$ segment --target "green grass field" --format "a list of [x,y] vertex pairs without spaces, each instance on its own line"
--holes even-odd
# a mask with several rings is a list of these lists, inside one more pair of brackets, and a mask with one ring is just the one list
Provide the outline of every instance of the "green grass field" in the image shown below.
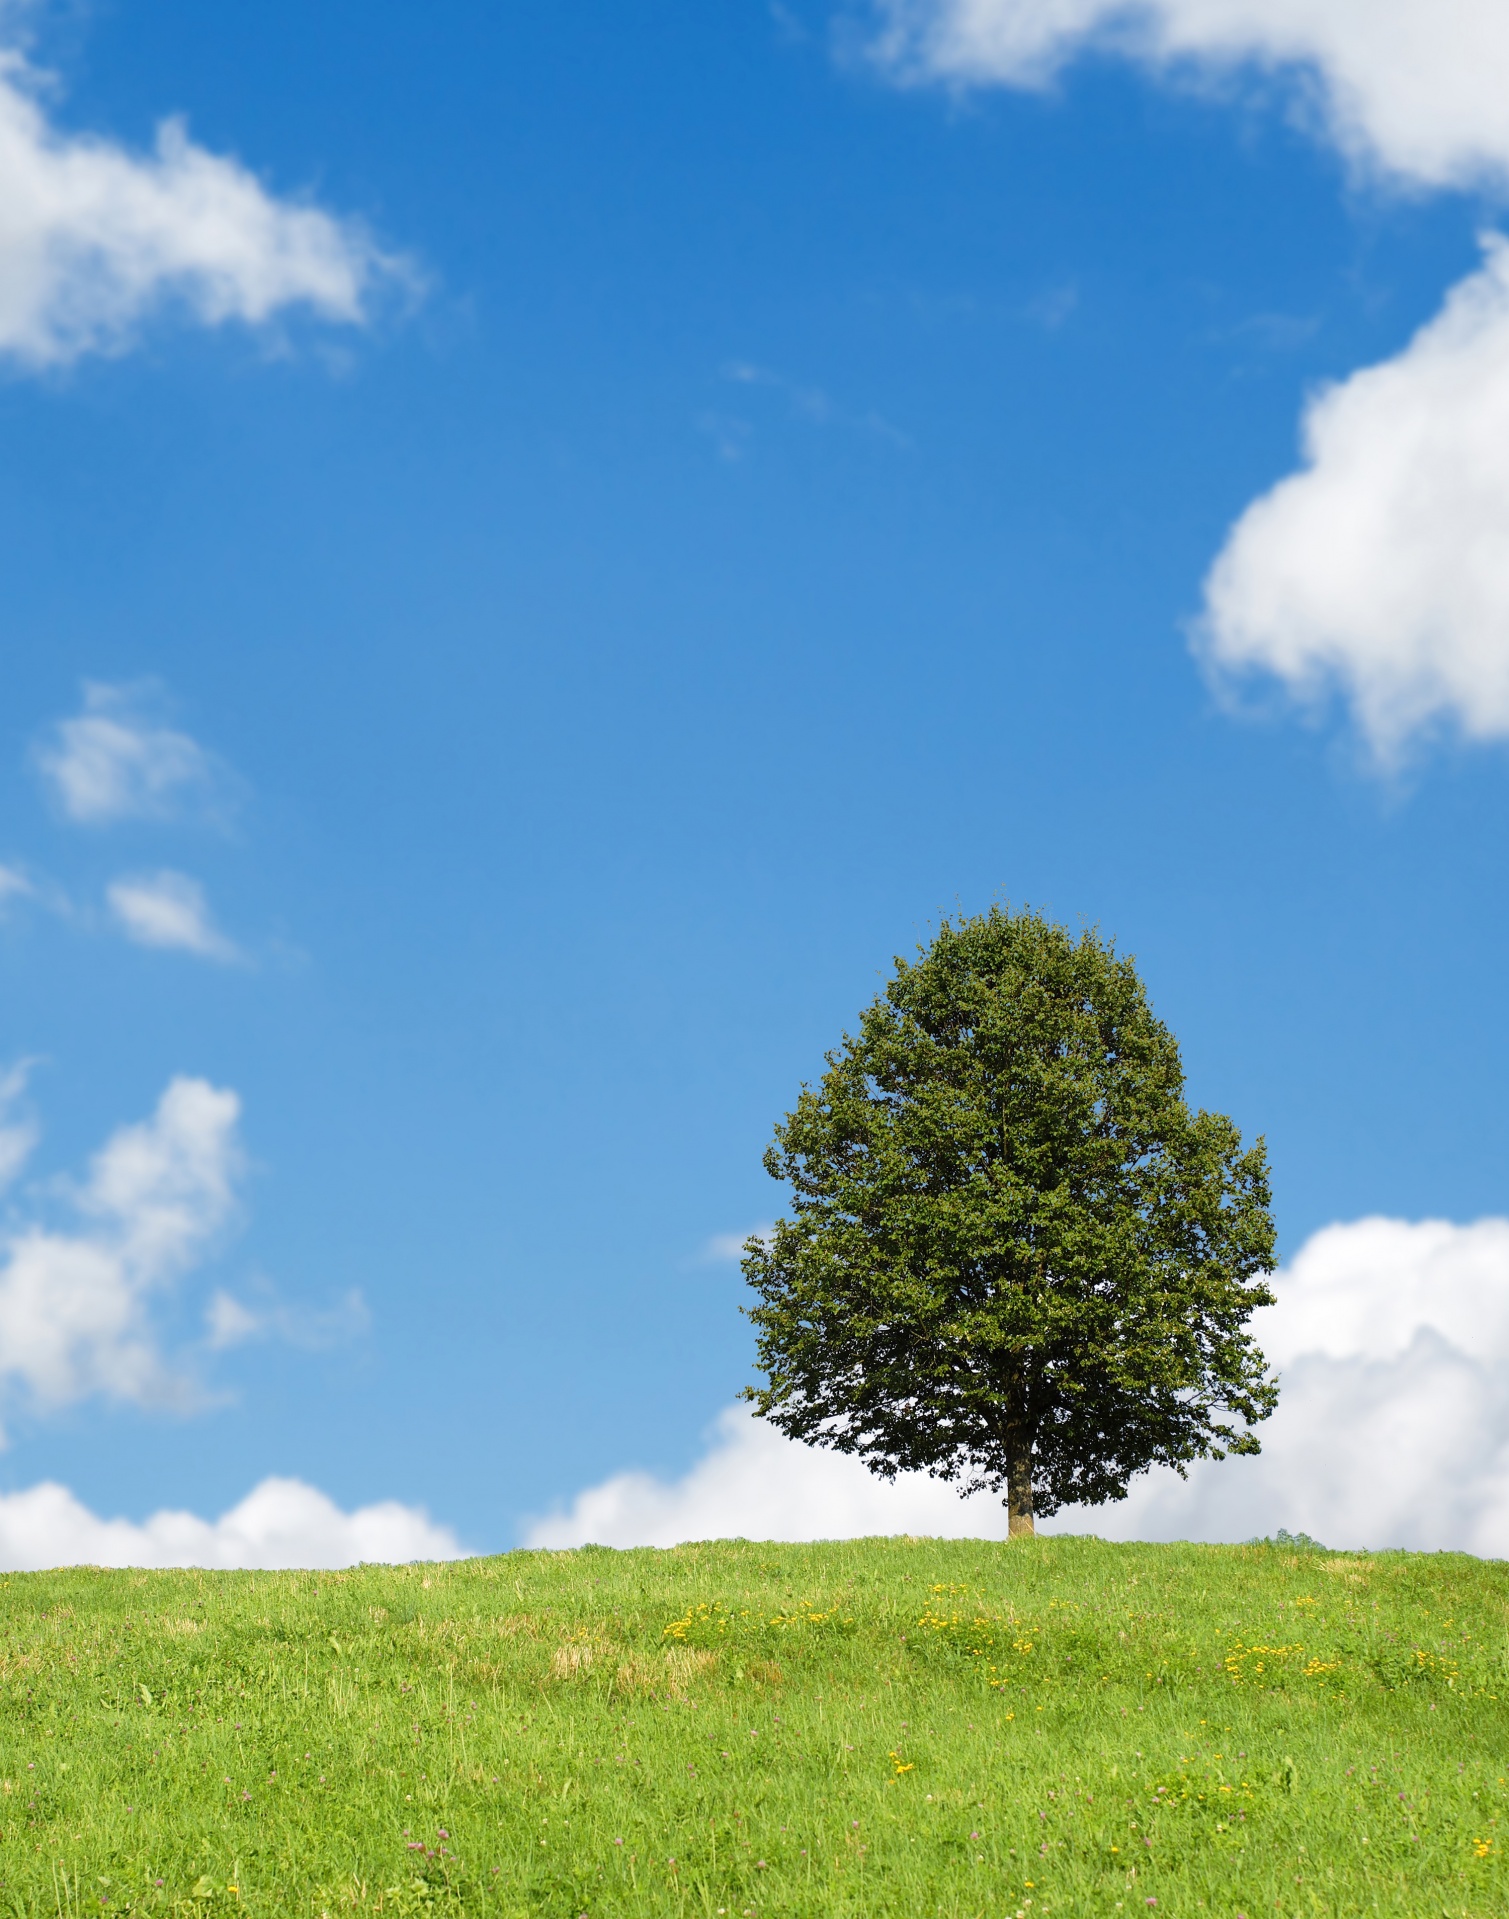
[[65,1572],[0,1580],[4,1730],[0,1766],[0,1912],[254,1914],[851,1915],[1310,1914],[1509,1914],[1503,1831],[1509,1799],[1509,1566],[1452,1555],[1343,1556],[1306,1548],[1110,1546],[1090,1539],[1013,1543],[900,1540],[814,1546],[712,1544],[666,1551],[527,1553],[451,1565],[312,1574]]

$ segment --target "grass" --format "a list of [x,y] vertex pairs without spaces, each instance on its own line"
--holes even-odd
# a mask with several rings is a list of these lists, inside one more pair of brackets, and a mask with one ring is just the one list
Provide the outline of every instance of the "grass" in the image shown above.
[[1509,1799],[1509,1566],[1452,1555],[1343,1556],[1301,1547],[1116,1546],[1079,1538],[1011,1544],[899,1540],[799,1547],[721,1543],[665,1551],[532,1553],[440,1566],[281,1574],[66,1572],[0,1579],[0,1914],[282,1914],[775,1915],[1147,1915],[1501,1915],[1509,1911],[1503,1828]]

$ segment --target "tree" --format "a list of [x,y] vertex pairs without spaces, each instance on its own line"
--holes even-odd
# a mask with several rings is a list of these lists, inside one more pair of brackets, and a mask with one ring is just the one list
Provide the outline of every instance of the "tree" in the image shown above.
[[767,1385],[745,1390],[757,1412],[792,1437],[856,1454],[884,1477],[911,1469],[1005,1495],[1012,1537],[1065,1504],[1117,1500],[1147,1467],[1261,1450],[1249,1427],[1272,1413],[1278,1392],[1245,1322],[1267,1303],[1275,1243],[1263,1140],[1246,1149],[1228,1118],[1187,1107],[1177,1042],[1152,1012],[1134,964],[1091,930],[1076,936],[1035,912],[999,908],[944,923],[913,964],[898,958],[894,976],[776,1130],[765,1169],[792,1187],[791,1217],[747,1243],[742,1267],[759,1300],[750,1310]]

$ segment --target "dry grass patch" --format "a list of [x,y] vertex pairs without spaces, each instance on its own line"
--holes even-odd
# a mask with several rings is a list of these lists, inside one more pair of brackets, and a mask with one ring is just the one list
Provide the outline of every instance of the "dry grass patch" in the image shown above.
[[540,1637],[539,1621],[532,1615],[521,1613],[511,1613],[492,1622],[492,1629],[496,1635],[507,1640],[522,1638],[534,1640]]
[[648,1696],[664,1698],[683,1698],[693,1681],[710,1677],[719,1665],[719,1655],[713,1652],[678,1647],[660,1654],[632,1654],[620,1663],[614,1676],[614,1691],[625,1696]]
[[553,1678],[560,1680],[574,1679],[589,1674],[598,1663],[606,1649],[588,1639],[575,1639],[557,1647],[551,1657],[550,1671]]

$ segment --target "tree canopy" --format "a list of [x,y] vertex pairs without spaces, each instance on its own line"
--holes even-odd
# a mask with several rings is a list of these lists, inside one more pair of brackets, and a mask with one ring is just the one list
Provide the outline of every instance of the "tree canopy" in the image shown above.
[[1249,1427],[1272,1413],[1278,1390],[1246,1325],[1254,1308],[1269,1304],[1274,1245],[1264,1141],[1246,1147],[1230,1118],[1188,1108],[1177,1042],[1153,1012],[1133,962],[1092,930],[1075,935],[1033,911],[1000,907],[946,922],[913,962],[897,959],[894,976],[777,1128],[764,1165],[791,1189],[790,1216],[747,1243],[742,1267],[759,1300],[750,1310],[767,1385],[746,1390],[758,1413],[792,1437],[856,1454],[883,1476],[919,1468],[971,1490],[1004,1491],[1013,1535],[1066,1504],[1118,1500],[1145,1468],[1261,1449]]

